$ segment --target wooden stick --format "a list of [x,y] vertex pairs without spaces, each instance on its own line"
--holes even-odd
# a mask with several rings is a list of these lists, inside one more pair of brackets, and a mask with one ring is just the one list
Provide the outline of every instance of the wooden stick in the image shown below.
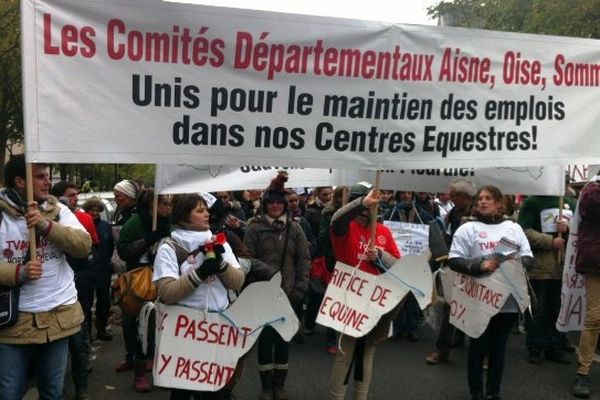
[[156,231],[157,227],[158,211],[157,212],[158,206],[158,195],[155,190],[154,192],[153,201],[152,221],[152,232]]
[[[379,205],[377,203],[373,209],[372,208],[371,215],[371,235],[370,242],[372,247],[375,247],[376,228],[377,224],[378,209]],[[379,191],[380,183],[380,172],[379,169],[376,173],[374,190],[377,192]]]
[[[32,163],[26,163],[26,193],[28,208],[29,210],[29,204],[34,201],[33,192],[33,180]],[[36,242],[37,238],[36,234],[35,227],[31,227],[29,230],[29,242],[30,260],[36,260],[37,250]]]
[[[558,222],[562,221],[563,208],[564,204],[564,196],[559,196],[559,201]],[[560,248],[559,250],[558,248],[557,260],[559,265],[563,264],[564,258],[564,248]],[[557,236],[558,238],[562,238],[562,233],[560,232],[559,231]]]
[[349,188],[346,186],[345,185],[342,189],[342,206],[344,206],[348,203],[349,195]]

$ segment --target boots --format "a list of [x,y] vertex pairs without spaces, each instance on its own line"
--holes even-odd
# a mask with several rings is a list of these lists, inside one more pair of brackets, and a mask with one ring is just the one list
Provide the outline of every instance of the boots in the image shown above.
[[286,369],[279,369],[275,368],[274,371],[274,400],[288,400],[289,398],[287,393],[284,388],[285,381],[288,370]]
[[259,400],[274,400],[273,393],[273,385],[274,373],[272,369],[264,371],[259,371],[262,388],[259,398]]
[[150,381],[146,375],[146,360],[135,360],[134,365],[134,377],[133,386],[135,391],[140,392],[149,392],[151,389],[151,385]]

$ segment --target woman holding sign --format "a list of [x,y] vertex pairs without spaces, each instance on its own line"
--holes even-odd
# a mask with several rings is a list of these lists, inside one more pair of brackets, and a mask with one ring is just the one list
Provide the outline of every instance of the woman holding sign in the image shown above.
[[[210,230],[208,206],[204,198],[197,194],[175,195],[173,199],[172,221],[175,228],[170,238],[163,242],[159,248],[155,259],[153,279],[156,283],[160,301],[166,304],[175,304],[211,312],[224,310],[229,307],[228,289],[239,290],[244,282],[245,275],[228,243],[220,243]],[[188,400],[192,397],[197,399],[201,394],[197,392],[179,389],[172,389],[170,400]],[[224,399],[229,390],[227,386],[218,392]]]
[[[389,229],[381,223],[376,223],[374,243],[371,242],[371,220],[372,210],[376,208],[380,200],[379,190],[371,190],[361,182],[350,187],[350,203],[338,210],[333,216],[330,227],[330,236],[336,260],[374,275],[378,275],[391,267],[400,257],[400,252]],[[388,334],[392,319],[400,308],[399,305],[396,309],[383,316],[375,327],[366,335],[358,339],[345,335],[341,335],[340,342],[341,351],[336,355],[329,387],[329,399],[344,399],[348,381],[349,371],[355,361],[354,372],[354,400],[360,400],[367,399],[369,387],[372,375],[372,369],[376,344],[386,339]]]
[[[449,265],[452,270],[467,275],[482,277],[494,273],[501,265],[501,258],[506,255],[504,251],[500,255],[499,247],[500,243],[511,249],[509,257],[520,258],[524,267],[528,268],[533,265],[533,257],[526,237],[521,227],[504,216],[502,208],[502,193],[494,186],[484,186],[477,194],[477,206],[470,220],[459,227],[454,236],[449,254]],[[511,293],[498,313],[493,316],[483,334],[476,338],[471,338],[468,357],[468,382],[472,400],[500,400],[500,387],[503,374],[507,339],[516,318],[518,310],[517,302]],[[489,355],[489,362],[484,398],[483,371],[484,355]]]

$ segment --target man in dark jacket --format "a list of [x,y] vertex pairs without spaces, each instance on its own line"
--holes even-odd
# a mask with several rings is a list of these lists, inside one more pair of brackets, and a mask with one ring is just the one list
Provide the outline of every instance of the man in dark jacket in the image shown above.
[[[458,179],[451,183],[449,189],[450,198],[454,206],[449,212],[446,218],[447,234],[447,244],[449,249],[454,234],[461,224],[464,218],[470,216],[472,204],[477,191],[476,186],[472,181],[465,179]],[[431,365],[437,364],[448,361],[451,348],[455,345],[462,345],[464,338],[464,334],[449,323],[450,313],[450,304],[444,303],[442,307],[442,318],[440,330],[436,344],[437,350],[429,353],[426,357],[426,362]]]
[[568,223],[575,208],[575,200],[571,197],[564,196],[563,210],[559,211],[559,196],[530,196],[523,203],[520,209],[518,220],[526,235],[534,255],[534,266],[529,272],[532,287],[537,302],[532,309],[533,316],[526,312],[525,319],[526,333],[526,342],[529,353],[528,359],[530,363],[538,365],[542,363],[542,354],[548,360],[564,364],[569,364],[561,350],[562,338],[555,325],[560,309],[563,266],[563,257],[568,231]]

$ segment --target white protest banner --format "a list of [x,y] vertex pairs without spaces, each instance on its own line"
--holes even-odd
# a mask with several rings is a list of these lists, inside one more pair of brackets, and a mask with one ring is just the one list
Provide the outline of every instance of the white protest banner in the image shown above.
[[555,325],[558,331],[562,332],[577,331],[581,331],[584,325],[586,305],[585,276],[577,273],[575,267],[580,218],[579,213],[579,199],[577,205],[569,226],[569,234],[565,254],[561,292],[561,308]]
[[509,295],[513,295],[521,312],[525,311],[529,304],[529,299],[524,268],[520,262],[513,260],[508,260],[503,262],[497,270],[489,276],[477,277],[456,273],[454,277],[454,284],[451,290],[450,301],[447,295],[446,300],[450,305],[450,323],[473,338],[478,338],[485,330],[491,318],[499,312],[508,299]]
[[251,349],[265,325],[271,325],[285,341],[289,341],[298,329],[299,322],[285,294],[281,288],[281,275],[277,273],[271,281],[257,282],[248,286],[228,309],[220,313],[203,311],[181,306],[171,306],[157,302],[157,317],[156,342],[153,375],[154,385],[198,391],[216,391],[228,383],[234,372],[239,358]]
[[431,303],[432,289],[432,274],[427,262],[428,254],[404,256],[385,273],[380,275],[373,275],[339,262],[336,265],[319,310],[316,322],[324,326],[329,327],[352,337],[361,337],[369,333],[383,315],[393,310],[408,293],[412,291],[421,308],[425,308]]
[[384,221],[384,223],[390,230],[403,256],[414,254],[418,255],[421,254],[429,249],[429,225],[409,223],[394,221]]
[[[373,171],[260,166],[243,166],[172,164],[158,164],[156,171],[156,188],[158,192],[166,194],[189,193],[200,191],[216,191],[250,189],[264,189],[275,175],[278,169],[284,169],[289,172],[288,187],[305,187],[349,185],[362,181],[372,181],[374,176]],[[460,168],[418,170],[414,169],[400,170],[383,170],[380,175],[382,189],[401,189],[411,191],[440,192],[447,191],[450,183],[454,180],[460,178],[470,179],[479,187],[490,184],[496,186],[505,194],[548,195],[562,195],[564,191],[564,174],[562,166],[546,166],[542,167],[462,169]]]
[[584,163],[600,162],[600,136],[595,134],[598,120],[593,105],[600,101],[599,40],[466,29],[395,24],[194,5],[151,0],[25,0],[21,2],[26,154],[28,161],[159,163],[203,163],[215,165],[281,165],[328,168],[334,159],[336,168],[377,169],[558,165],[565,165],[574,160]]

